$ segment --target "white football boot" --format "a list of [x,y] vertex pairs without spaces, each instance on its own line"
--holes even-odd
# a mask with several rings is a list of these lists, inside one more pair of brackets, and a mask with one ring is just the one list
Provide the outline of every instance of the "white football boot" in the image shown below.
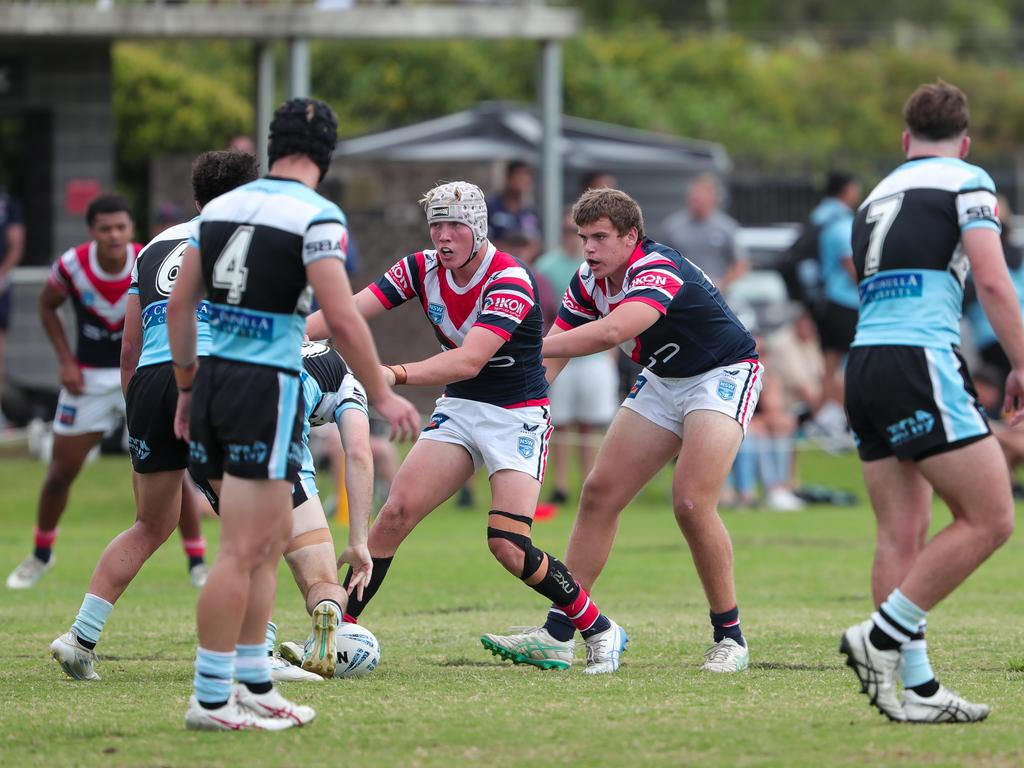
[[573,640],[563,642],[553,638],[547,630],[542,627],[522,627],[519,634],[505,635],[485,634],[480,639],[483,646],[493,654],[517,664],[528,664],[544,669],[568,669],[572,664],[575,645]]
[[274,656],[270,658],[271,677],[274,682],[295,682],[299,681],[308,682],[318,682],[324,680],[319,675],[309,672],[279,656]]
[[872,645],[869,636],[874,624],[871,618],[848,628],[841,638],[840,653],[847,657],[846,664],[854,670],[861,684],[861,692],[869,697],[870,703],[890,719],[896,721],[903,721],[907,719],[902,705],[898,697],[896,680],[900,661],[900,653],[898,649],[883,651]]
[[36,585],[43,575],[55,565],[55,558],[52,554],[49,561],[45,563],[37,558],[34,554],[27,557],[11,572],[6,581],[7,588],[13,590],[28,589]]
[[903,710],[907,721],[914,723],[937,723],[980,722],[990,714],[991,708],[986,704],[970,702],[944,686],[940,686],[939,690],[931,697],[923,697],[910,690],[905,690],[903,694]]
[[66,633],[55,639],[50,645],[51,657],[56,660],[66,674],[73,679],[78,680],[97,681],[101,679],[94,669],[96,658],[94,650],[86,648],[79,643],[77,632],[73,629],[69,629]]
[[609,620],[611,624],[609,629],[585,639],[587,665],[585,670],[586,674],[595,675],[615,672],[619,668],[621,654],[627,650],[629,639],[627,633],[616,622]]
[[189,578],[192,586],[198,589],[202,589],[206,582],[210,570],[205,562],[203,563],[198,563],[189,569]]
[[749,667],[749,651],[747,647],[741,645],[731,638],[727,637],[712,645],[704,654],[704,661],[700,670],[721,673],[730,673],[744,671]]
[[296,642],[285,641],[280,643],[279,648],[280,658],[288,663],[297,667],[301,668],[305,655],[306,651],[304,646]]
[[242,706],[233,698],[221,707],[216,709],[206,709],[201,706],[194,695],[190,697],[185,717],[185,725],[187,730],[219,730],[230,731],[253,730],[280,731],[292,727],[294,723],[286,719],[266,717],[260,717]]
[[296,704],[286,699],[274,687],[267,693],[257,694],[252,692],[243,684],[236,684],[234,688],[234,699],[241,708],[258,717],[274,719],[286,722],[294,726],[300,726],[310,723],[316,715],[314,708]]
[[335,607],[331,603],[321,602],[314,609],[312,616],[312,644],[301,663],[302,668],[308,672],[314,673],[324,678],[333,678],[337,659],[336,652],[336,634],[340,618]]

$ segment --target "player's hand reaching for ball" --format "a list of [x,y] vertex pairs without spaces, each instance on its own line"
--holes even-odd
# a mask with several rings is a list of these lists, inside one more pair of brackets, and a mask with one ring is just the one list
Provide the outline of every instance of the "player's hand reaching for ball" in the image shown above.
[[339,569],[345,564],[349,565],[352,569],[352,575],[347,587],[347,594],[351,596],[355,592],[356,599],[362,601],[364,588],[370,583],[373,568],[372,559],[366,544],[351,545],[344,550],[338,558],[337,564]]

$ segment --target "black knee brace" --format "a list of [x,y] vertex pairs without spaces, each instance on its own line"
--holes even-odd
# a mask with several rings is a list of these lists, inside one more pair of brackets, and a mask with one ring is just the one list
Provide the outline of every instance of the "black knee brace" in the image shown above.
[[[532,577],[547,558],[547,571],[543,578],[537,583],[529,586],[559,606],[569,605],[579,596],[580,587],[564,564],[556,558],[535,547],[530,537],[494,528],[488,526],[487,533],[489,539],[498,538],[510,541],[524,552],[524,565],[520,578],[525,581]],[[492,509],[490,515],[497,515],[532,526],[532,518]]]

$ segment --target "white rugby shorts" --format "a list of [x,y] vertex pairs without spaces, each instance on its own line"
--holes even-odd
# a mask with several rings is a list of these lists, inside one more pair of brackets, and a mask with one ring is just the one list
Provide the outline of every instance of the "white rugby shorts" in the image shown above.
[[82,395],[74,395],[65,389],[60,392],[52,428],[55,434],[71,436],[92,433],[106,433],[115,428],[125,416],[125,403],[120,384],[120,370],[116,368],[82,368],[84,384]]
[[543,482],[552,430],[549,406],[532,406],[516,408],[505,408],[481,402],[458,398],[442,397],[437,400],[429,423],[421,433],[420,439],[432,440],[460,445],[468,451],[476,469],[486,465],[489,476],[500,470],[513,470],[523,472]]
[[618,373],[615,358],[605,352],[569,360],[549,389],[552,421],[555,426],[576,423],[591,426],[604,426],[610,423],[618,407]]
[[757,404],[763,383],[764,365],[757,361],[745,361],[732,365],[714,368],[697,376],[682,378],[661,378],[644,367],[622,405],[636,412],[648,420],[682,437],[683,433],[683,421],[688,414],[697,410],[713,410],[729,416],[739,423],[745,433]]

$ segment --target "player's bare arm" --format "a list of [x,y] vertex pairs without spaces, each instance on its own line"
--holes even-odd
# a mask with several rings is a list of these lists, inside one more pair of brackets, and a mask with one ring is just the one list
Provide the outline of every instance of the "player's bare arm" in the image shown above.
[[122,392],[126,394],[129,382],[134,374],[141,352],[143,335],[140,302],[137,294],[129,294],[126,298],[126,306],[125,319],[121,343],[120,366]]
[[178,408],[175,418],[175,434],[186,442],[189,438],[189,415],[192,384],[198,364],[196,353],[196,338],[197,330],[196,311],[199,301],[205,296],[205,288],[202,276],[199,250],[189,246],[184,252],[179,272],[167,304],[167,328],[176,382],[179,388]]
[[545,358],[567,358],[584,356],[610,349],[628,340],[636,337],[649,328],[662,317],[661,311],[644,302],[627,300],[604,317],[558,334],[550,333],[544,338],[543,353]]
[[48,338],[56,353],[60,367],[61,384],[72,394],[82,394],[83,379],[81,370],[67,339],[64,328],[57,311],[68,297],[48,282],[44,286],[39,298],[38,309],[42,324]]
[[1011,425],[1024,421],[1024,336],[1019,301],[1008,273],[999,234],[990,228],[972,228],[962,234],[962,244],[970,262],[979,299],[1013,368],[1007,379],[1006,394],[1004,410],[1012,414]]
[[[406,377],[401,383],[413,385],[438,385],[471,379],[478,375],[487,363],[507,341],[500,336],[484,327],[474,327],[467,334],[462,346],[439,353],[422,361],[407,363],[395,367],[404,368]],[[393,368],[385,368],[385,374],[391,383],[395,383],[395,372]]]
[[350,285],[342,263],[333,259],[322,259],[307,266],[307,276],[322,307],[321,313],[329,332],[356,376],[363,384],[370,399],[379,411],[392,424],[392,438],[405,439],[415,434],[419,428],[419,416],[413,405],[393,393],[386,382],[374,342],[366,322],[353,301]]

